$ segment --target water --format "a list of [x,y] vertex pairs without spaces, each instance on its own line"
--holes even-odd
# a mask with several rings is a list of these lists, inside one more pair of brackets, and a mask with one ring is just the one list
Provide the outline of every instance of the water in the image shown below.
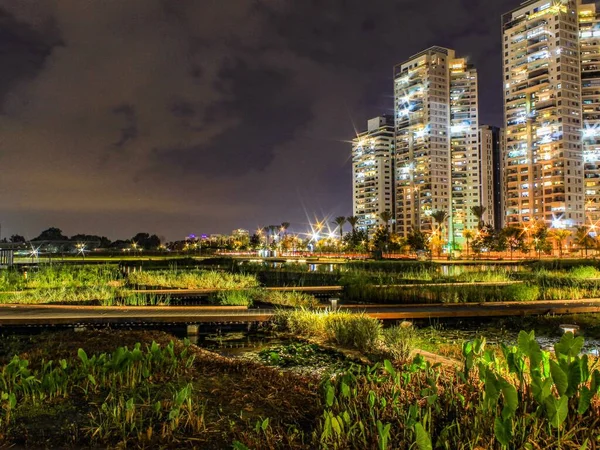
[[188,336],[190,342],[201,347],[227,357],[242,357],[247,354],[252,353],[259,353],[261,350],[278,345],[285,345],[292,341],[288,339],[282,339],[274,335],[263,333],[247,332],[230,331],[222,333],[202,334],[194,336]]
[[[507,345],[516,345],[519,332],[510,330],[500,330],[489,327],[482,328],[475,326],[472,328],[465,329],[461,328],[449,328],[432,331],[431,333],[433,340],[441,343],[454,343],[459,344],[465,341],[472,340],[479,337],[485,337],[488,344],[493,345],[499,345],[503,343]],[[560,340],[560,336],[554,335],[536,334],[536,340],[539,344],[542,350],[554,351],[554,344]],[[585,342],[581,353],[595,356],[600,356],[600,339],[589,338],[584,336]],[[426,330],[422,331],[427,334]]]

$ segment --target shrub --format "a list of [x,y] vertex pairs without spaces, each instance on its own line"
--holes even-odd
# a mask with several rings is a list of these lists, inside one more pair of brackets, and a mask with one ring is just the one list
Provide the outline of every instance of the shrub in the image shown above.
[[221,291],[216,294],[210,297],[210,301],[221,306],[252,306],[254,291],[250,290],[230,290],[228,291]]
[[568,274],[570,277],[578,279],[600,278],[600,271],[594,267],[590,266],[580,266],[572,269]]
[[382,333],[382,326],[380,321],[365,315],[345,312],[319,311],[302,310],[281,311],[277,318],[278,323],[292,333],[302,336],[322,339],[343,346],[355,348],[362,351],[373,351],[380,344]]
[[515,284],[504,287],[503,292],[504,297],[506,301],[534,301],[538,299],[540,295],[540,290],[539,286],[522,283],[523,284]]
[[383,342],[388,352],[392,355],[394,359],[398,359],[404,361],[410,357],[412,350],[416,348],[418,340],[416,330],[411,326],[406,327],[402,326],[394,326],[383,329]]
[[313,296],[303,292],[291,291],[286,292],[278,291],[264,291],[259,297],[259,299],[264,302],[276,305],[309,308],[315,308],[321,303]]

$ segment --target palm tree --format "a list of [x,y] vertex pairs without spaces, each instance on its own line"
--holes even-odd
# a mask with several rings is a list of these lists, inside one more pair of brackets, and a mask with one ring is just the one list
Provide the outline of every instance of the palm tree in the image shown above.
[[379,214],[379,218],[385,223],[386,227],[386,228],[389,232],[389,221],[392,220],[393,217],[391,212],[389,211],[383,211],[383,212]]
[[346,217],[344,216],[338,216],[333,222],[333,224],[335,224],[339,227],[340,233],[340,239],[344,238],[343,237],[343,226],[346,222]]
[[553,229],[551,233],[553,237],[557,242],[559,246],[559,257],[562,257],[563,247],[564,242],[571,234],[572,233],[568,230],[564,229]]
[[576,229],[574,239],[575,243],[579,246],[583,254],[582,246],[585,250],[585,256],[587,259],[588,253],[588,248],[593,247],[595,242],[593,237],[589,235],[589,229],[585,226],[578,226]]
[[282,221],[280,230],[283,232],[284,236],[287,235],[287,231],[290,225],[291,224],[287,222],[283,222]]
[[475,233],[473,230],[466,229],[465,231],[464,229],[463,236],[465,237],[466,241],[466,253],[468,259],[469,253],[469,241],[474,238],[476,234]]
[[482,206],[472,206],[471,209],[472,214],[476,216],[478,219],[478,227],[481,231],[484,225],[483,216],[487,209],[486,207]]
[[265,246],[268,247],[269,245],[269,236],[270,228],[269,226],[265,226],[261,228],[265,235]]
[[440,228],[444,225],[443,224],[448,217],[448,213],[445,211],[441,210],[437,210],[431,214],[431,216],[437,223]]
[[351,225],[352,229],[352,234],[354,235],[356,230],[356,226],[359,220],[358,217],[354,216],[351,216],[346,218],[347,223],[348,223]]

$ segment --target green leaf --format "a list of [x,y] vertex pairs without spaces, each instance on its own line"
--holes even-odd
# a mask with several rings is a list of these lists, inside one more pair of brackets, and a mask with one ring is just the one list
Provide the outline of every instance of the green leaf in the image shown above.
[[582,382],[581,364],[580,360],[577,357],[568,367],[568,388],[566,393],[568,397],[571,397],[577,393],[579,385]]
[[328,407],[332,407],[335,397],[335,391],[334,387],[330,384],[328,384],[326,388],[326,406]]
[[587,450],[589,439],[586,439],[583,444],[580,448],[580,450]]
[[590,405],[592,399],[595,393],[585,386],[583,386],[579,393],[579,398],[577,411],[581,416],[586,412]]
[[496,417],[494,424],[494,430],[495,436],[499,443],[505,447],[509,446],[512,436],[512,423],[510,419],[503,420],[499,417]]
[[558,364],[554,361],[550,361],[550,370],[553,380],[558,392],[561,396],[564,395],[567,390],[568,386],[568,379],[565,373]]
[[568,414],[568,397],[564,394],[559,400],[554,397],[550,395],[544,402],[549,421],[552,427],[556,428],[560,428],[566,418]]
[[341,428],[336,417],[332,415],[331,419],[331,423],[333,431],[334,431],[338,436],[341,435]]
[[516,388],[511,384],[502,379],[502,391],[504,399],[504,406],[502,412],[502,416],[505,420],[513,417],[518,407],[518,396]]
[[392,364],[388,359],[384,360],[384,369],[393,377],[395,377],[396,373],[396,372]]
[[563,335],[558,343],[554,345],[556,355],[558,359],[569,359],[578,356],[583,346],[584,342],[583,337],[579,337],[575,338],[572,332],[568,332]]
[[425,430],[420,422],[415,423],[416,443],[419,450],[432,450],[432,445],[430,437],[427,431]]
[[269,423],[269,419],[268,417],[264,419],[261,424],[261,428],[264,433],[268,427]]
[[94,375],[88,374],[88,379],[92,385],[96,386],[97,384],[95,378],[92,376]]
[[79,348],[77,353],[80,360],[85,364],[83,365],[87,365],[88,361],[88,358],[86,352],[81,348]]
[[237,441],[233,441],[232,446],[232,450],[251,450],[247,446],[239,441],[235,440]]

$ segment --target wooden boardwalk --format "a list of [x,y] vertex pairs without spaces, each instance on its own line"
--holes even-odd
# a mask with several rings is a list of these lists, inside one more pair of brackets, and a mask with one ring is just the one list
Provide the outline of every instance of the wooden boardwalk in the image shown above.
[[[274,309],[249,308],[243,307],[187,306],[135,307],[68,306],[58,305],[0,305],[0,326],[42,326],[65,325],[137,325],[170,324],[227,323],[241,323],[262,322],[270,320],[275,313]],[[592,313],[600,313],[600,298],[583,300],[487,303],[473,304],[411,305],[357,305],[341,306],[340,310],[352,312],[363,312],[372,317],[388,320],[401,320],[439,318],[495,317],[553,314]]]

